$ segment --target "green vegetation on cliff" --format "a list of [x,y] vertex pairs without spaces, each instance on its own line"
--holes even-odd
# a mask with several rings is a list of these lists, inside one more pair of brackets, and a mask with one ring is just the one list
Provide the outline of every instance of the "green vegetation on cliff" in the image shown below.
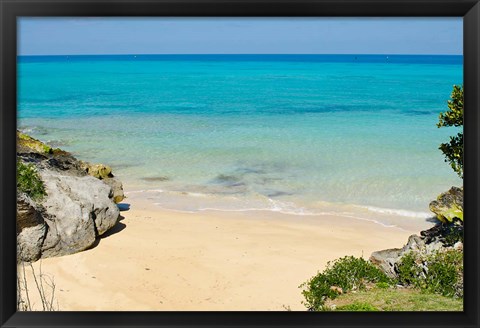
[[23,133],[17,131],[17,134],[18,146],[23,146],[31,149],[37,151],[35,152],[41,153],[52,154],[53,152],[53,148],[36,139],[29,136]]
[[382,271],[372,264],[362,258],[356,258],[352,256],[347,256],[342,258],[338,259],[333,262],[328,262],[325,270],[310,279],[299,286],[299,288],[304,288],[302,293],[305,298],[304,305],[310,310],[315,311],[319,311],[323,310],[326,299],[334,299],[339,295],[343,294],[350,291],[360,290],[364,290],[368,284],[375,283],[390,283],[390,279]]
[[456,249],[449,249],[444,251],[439,251],[427,256],[422,256],[417,253],[411,252],[404,255],[399,262],[398,269],[399,282],[405,285],[410,285],[425,291],[449,297],[454,297],[459,298],[463,297],[463,251]]
[[[414,252],[405,253],[398,266],[398,276],[394,279],[387,277],[385,273],[371,263],[361,258],[349,257],[344,257],[327,264],[327,268],[299,286],[305,299],[303,303],[310,311],[326,311],[334,309],[340,311],[428,311],[443,310],[448,311],[461,310],[463,302],[463,251],[458,249],[439,250],[423,258]],[[341,298],[337,303],[336,298]],[[413,306],[416,302],[420,305]]]
[[32,200],[37,201],[41,200],[46,194],[43,182],[40,177],[34,165],[32,164],[25,164],[21,161],[17,161],[17,172],[16,176],[17,180],[17,191],[23,192],[29,196]]

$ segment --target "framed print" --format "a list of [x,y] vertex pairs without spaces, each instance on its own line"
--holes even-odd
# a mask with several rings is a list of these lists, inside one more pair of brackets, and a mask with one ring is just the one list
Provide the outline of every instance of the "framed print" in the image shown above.
[[480,6],[477,1],[265,1],[252,2],[224,1],[20,1],[1,1],[1,206],[1,326],[137,326],[310,326],[314,327],[399,326],[478,327],[478,221],[479,59]]

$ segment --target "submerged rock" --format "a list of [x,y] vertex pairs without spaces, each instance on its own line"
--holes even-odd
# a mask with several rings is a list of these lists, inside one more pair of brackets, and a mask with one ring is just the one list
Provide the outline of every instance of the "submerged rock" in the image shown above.
[[444,223],[452,222],[456,219],[463,221],[463,188],[453,187],[448,191],[443,193],[437,197],[437,200],[432,201],[429,206],[431,211],[436,214],[437,219]]
[[170,179],[169,177],[165,176],[160,176],[156,177],[145,177],[141,179],[148,182],[160,182],[169,181]]

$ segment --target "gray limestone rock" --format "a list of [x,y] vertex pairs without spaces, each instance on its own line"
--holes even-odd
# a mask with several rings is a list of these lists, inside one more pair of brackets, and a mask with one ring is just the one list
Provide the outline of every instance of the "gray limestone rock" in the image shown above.
[[56,256],[74,253],[90,247],[95,241],[97,235],[101,235],[116,224],[120,212],[110,196],[110,187],[99,180],[90,176],[79,177],[62,175],[52,171],[41,171],[40,174],[45,184],[45,188],[48,195],[42,203],[47,214],[45,221],[49,228],[42,250],[42,257]]

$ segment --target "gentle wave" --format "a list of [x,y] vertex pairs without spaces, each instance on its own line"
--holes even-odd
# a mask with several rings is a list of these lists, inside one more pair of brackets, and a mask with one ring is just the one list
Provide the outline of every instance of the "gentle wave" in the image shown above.
[[164,191],[160,189],[153,189],[151,190],[138,190],[128,191],[124,191],[125,196],[126,195],[131,194],[143,193],[148,192],[154,192],[163,193]]
[[[376,219],[366,218],[352,212],[337,211],[313,211],[297,205],[292,202],[284,202],[268,198],[266,201],[269,205],[265,207],[234,207],[241,205],[241,200],[230,197],[222,197],[223,200],[228,200],[231,204],[232,207],[218,207],[214,206],[198,207],[191,209],[179,208],[176,206],[169,206],[164,202],[153,202],[154,205],[164,210],[191,214],[208,211],[233,212],[245,212],[266,211],[279,213],[288,215],[301,216],[333,216],[349,218],[374,223],[386,228],[393,228],[405,230],[394,224],[389,224]],[[184,192],[186,193],[171,192],[155,189],[157,190],[140,190],[127,193],[157,192],[179,196],[194,197],[203,197],[208,198],[213,196],[207,194]],[[376,208],[378,213],[381,209],[383,214],[387,213],[384,209]],[[397,210],[404,214],[407,213],[415,213],[413,212]],[[239,201],[238,203],[231,203],[232,199]],[[368,207],[360,206],[354,206],[366,209]],[[399,214],[395,213],[388,213],[389,214]]]
[[[231,207],[223,207],[209,206],[203,207],[199,206],[192,210],[180,210],[190,213],[194,213],[200,211],[221,211],[234,212],[257,211],[269,211],[292,215],[307,216],[334,215],[354,218],[370,221],[384,225],[376,220],[363,218],[358,216],[355,210],[351,211],[322,211],[319,209],[302,207],[293,202],[283,201],[272,199],[259,194],[256,197],[255,201],[260,205],[266,206],[257,206],[251,207],[245,206],[245,199],[241,199],[236,197],[222,195],[218,198],[219,195],[195,192],[177,191],[172,191],[160,189],[142,189],[138,190],[126,191],[124,195],[148,193],[161,193],[165,195],[180,197],[205,198],[217,202],[228,202]],[[420,212],[397,209],[383,208],[371,206],[353,205],[349,205],[350,209],[360,209],[375,213],[405,217],[428,219],[435,215],[425,212]],[[163,208],[167,209],[164,202],[155,202],[154,204]],[[335,205],[332,203],[324,203],[330,205]],[[246,201],[252,200],[253,198]]]
[[421,218],[426,219],[434,217],[434,214],[426,212],[420,212],[397,209],[383,208],[382,208],[370,206],[356,206],[358,207],[366,209],[369,211],[376,213],[385,214],[397,215],[398,216],[416,218]]

